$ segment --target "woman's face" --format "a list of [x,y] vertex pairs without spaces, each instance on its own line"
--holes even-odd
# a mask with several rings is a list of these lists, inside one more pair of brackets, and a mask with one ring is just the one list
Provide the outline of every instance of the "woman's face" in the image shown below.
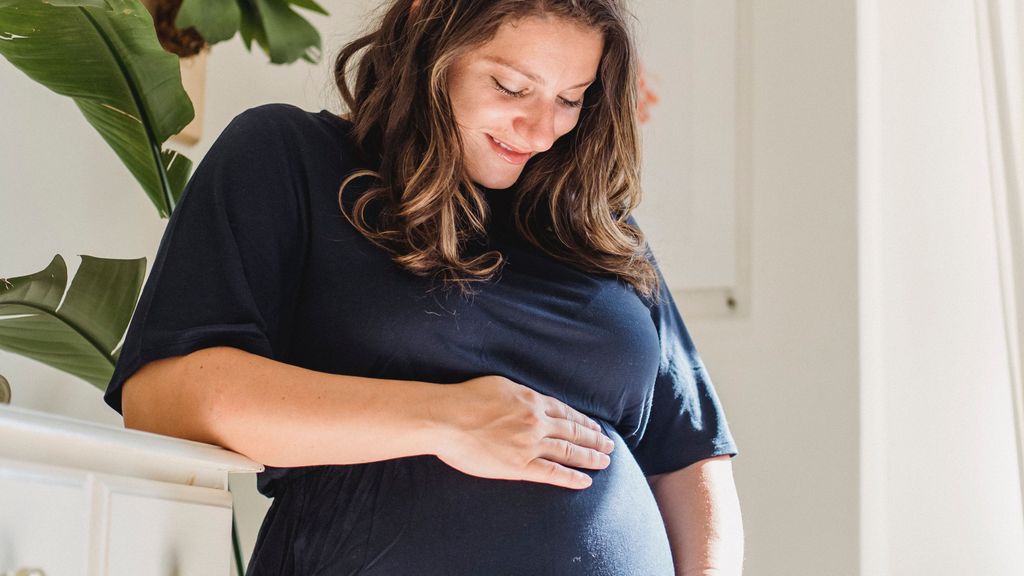
[[502,24],[493,40],[462,54],[448,70],[448,87],[454,113],[465,147],[465,163],[471,180],[487,188],[506,189],[516,182],[530,157],[548,150],[558,138],[571,131],[578,121],[585,89],[595,80],[603,48],[603,38],[600,32],[559,18],[532,18]]

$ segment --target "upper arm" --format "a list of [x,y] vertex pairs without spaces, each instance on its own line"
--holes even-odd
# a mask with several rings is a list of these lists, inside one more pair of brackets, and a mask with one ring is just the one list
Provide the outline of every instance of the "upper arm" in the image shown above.
[[707,465],[711,462],[722,461],[726,462],[731,470],[731,455],[725,454],[723,455],[715,456],[708,458],[702,459],[676,471],[650,475],[646,476],[649,486],[653,489],[661,479],[671,474],[681,473],[685,470],[691,473],[700,469]]
[[665,476],[665,472],[661,474],[654,474],[646,476],[649,486],[653,488],[662,477]]
[[[122,392],[129,377],[136,389],[131,424],[148,425],[147,407],[172,401],[183,407],[198,401],[196,396],[184,397],[179,388],[187,383],[178,380],[168,381],[155,361],[184,356],[206,348],[228,346],[271,358],[279,357],[289,344],[288,330],[305,260],[307,224],[304,188],[298,184],[300,148],[291,141],[301,137],[289,124],[293,110],[280,107],[257,107],[237,116],[216,140],[191,177],[179,203],[169,221],[127,333],[103,400],[124,415]],[[147,367],[149,372],[133,377]]]

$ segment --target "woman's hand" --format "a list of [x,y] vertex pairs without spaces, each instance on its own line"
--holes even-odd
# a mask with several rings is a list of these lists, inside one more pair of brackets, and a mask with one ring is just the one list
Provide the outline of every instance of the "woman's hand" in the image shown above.
[[547,483],[568,488],[581,489],[592,485],[591,477],[568,466],[601,469],[607,467],[614,444],[602,431],[597,423],[564,403],[501,376],[488,375],[449,386],[452,394],[446,408],[447,441],[441,443],[436,455],[445,463],[467,474],[485,478],[519,480]]

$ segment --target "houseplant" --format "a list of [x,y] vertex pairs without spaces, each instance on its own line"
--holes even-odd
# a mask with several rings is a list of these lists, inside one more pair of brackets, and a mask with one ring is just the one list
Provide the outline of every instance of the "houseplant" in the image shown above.
[[[181,85],[178,58],[161,47],[187,44],[180,39],[191,38],[185,57],[198,53],[206,44],[222,41],[238,33],[249,48],[253,39],[277,63],[319,59],[320,38],[315,29],[288,7],[294,5],[326,14],[313,0],[155,0],[151,1],[163,37],[158,41],[154,21],[140,0],[0,0],[0,54],[30,77],[58,93],[70,97],[130,171],[164,219],[170,215],[190,175],[192,161],[162,145],[194,119],[194,106]],[[145,259],[117,260],[86,256],[69,287],[64,259],[57,254],[47,267],[34,274],[0,281],[0,349],[23,355],[80,377],[104,390],[118,356],[117,345],[133,312],[145,273]],[[159,17],[168,14],[175,17],[178,29]],[[167,12],[168,6],[181,8],[177,14]]]
[[320,36],[313,26],[289,7],[295,6],[326,15],[326,11],[313,0],[186,0],[147,0],[147,4],[153,13],[159,39],[166,50],[184,58],[198,53],[208,44],[213,44],[232,38],[236,32],[240,34],[246,48],[250,50],[254,39],[274,64],[290,64],[300,58],[311,63],[319,62],[321,45]]
[[[25,74],[59,94],[69,96],[136,179],[163,219],[170,216],[190,175],[192,161],[175,151],[164,148],[164,143],[193,120],[195,107],[181,84],[179,58],[192,54],[173,54],[166,49],[176,43],[198,50],[240,34],[248,49],[254,39],[274,63],[289,63],[301,58],[314,63],[319,57],[320,38],[311,25],[290,9],[290,4],[326,14],[313,0],[152,0],[145,6],[138,0],[0,0],[0,54]],[[25,276],[0,279],[0,349],[19,354],[80,377],[104,391],[119,355],[118,345],[136,305],[145,274],[145,259],[115,260],[82,255],[82,262],[69,287],[67,267],[59,254],[42,271]],[[237,570],[243,572],[236,532],[233,537]]]

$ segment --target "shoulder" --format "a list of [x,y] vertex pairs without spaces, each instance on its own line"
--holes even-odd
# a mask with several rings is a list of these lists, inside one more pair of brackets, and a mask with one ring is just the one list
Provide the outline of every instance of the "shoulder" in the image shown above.
[[211,147],[210,153],[234,156],[255,168],[254,162],[265,162],[278,168],[286,165],[294,169],[316,172],[329,167],[341,167],[350,168],[349,164],[357,164],[360,156],[351,136],[352,123],[326,110],[311,112],[291,104],[281,103],[269,103],[246,109],[232,118]]
[[223,133],[255,134],[289,136],[302,136],[308,139],[320,137],[347,135],[352,124],[346,120],[325,110],[317,112],[308,111],[294,105],[285,103],[269,103],[245,109],[231,120]]
[[649,297],[638,296],[648,308],[649,307],[654,313],[671,300],[671,295],[668,289],[666,280],[647,236],[636,219],[633,213],[629,213],[624,222],[636,229],[641,245],[641,250],[644,256],[651,265],[658,279],[658,287],[657,294],[654,294]]

